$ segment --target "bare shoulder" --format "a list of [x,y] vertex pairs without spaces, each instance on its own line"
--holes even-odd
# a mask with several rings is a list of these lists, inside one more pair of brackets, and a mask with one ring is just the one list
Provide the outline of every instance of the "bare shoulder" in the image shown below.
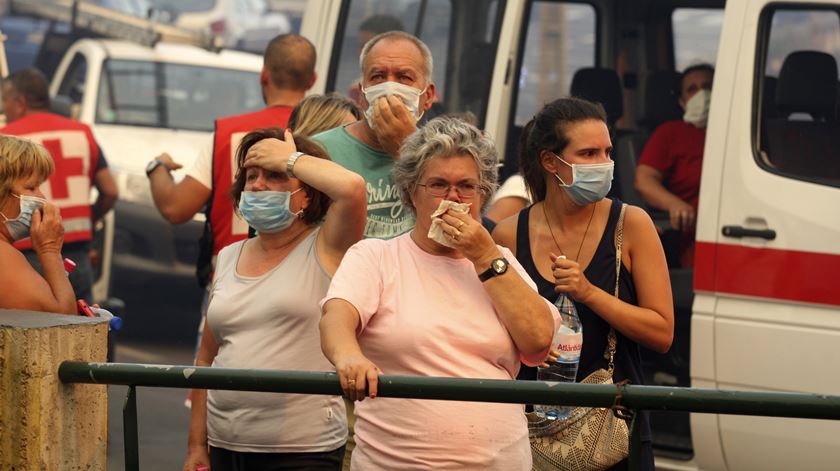
[[662,251],[659,235],[651,218],[645,210],[636,206],[628,205],[625,213],[624,232],[624,243],[627,249],[627,253],[649,254],[651,250]]
[[625,213],[625,230],[635,232],[644,232],[648,230],[656,231],[651,218],[645,210],[639,207],[628,204]]
[[515,214],[504,219],[497,224],[492,234],[493,239],[497,244],[507,248],[516,256],[516,238],[518,219],[519,215]]

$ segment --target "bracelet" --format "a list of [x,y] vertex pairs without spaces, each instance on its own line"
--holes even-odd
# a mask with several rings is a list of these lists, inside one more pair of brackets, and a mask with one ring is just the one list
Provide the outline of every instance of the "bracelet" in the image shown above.
[[293,169],[296,162],[301,156],[306,155],[302,152],[296,151],[291,154],[287,162],[286,173],[291,177],[296,178]]

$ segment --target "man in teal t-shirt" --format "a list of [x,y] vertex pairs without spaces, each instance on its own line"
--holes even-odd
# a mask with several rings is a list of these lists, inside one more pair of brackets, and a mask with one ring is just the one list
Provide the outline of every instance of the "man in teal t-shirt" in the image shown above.
[[432,59],[428,47],[416,37],[403,32],[391,31],[372,38],[362,49],[360,61],[363,72],[360,86],[363,97],[362,104],[366,109],[366,119],[318,134],[313,138],[326,149],[332,160],[362,176],[366,181],[368,204],[365,237],[387,239],[406,233],[414,227],[415,219],[412,213],[404,209],[399,196],[399,190],[393,183],[391,175],[395,160],[399,158],[399,147],[408,135],[416,130],[416,122],[435,100],[435,85],[431,83]]

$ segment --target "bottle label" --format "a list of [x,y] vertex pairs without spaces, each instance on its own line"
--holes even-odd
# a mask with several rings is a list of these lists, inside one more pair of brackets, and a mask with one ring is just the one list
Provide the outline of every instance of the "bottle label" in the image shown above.
[[582,332],[576,333],[558,333],[557,338],[558,341],[555,349],[560,352],[560,356],[558,357],[558,361],[567,362],[575,362],[579,360],[582,347],[582,341],[583,339]]

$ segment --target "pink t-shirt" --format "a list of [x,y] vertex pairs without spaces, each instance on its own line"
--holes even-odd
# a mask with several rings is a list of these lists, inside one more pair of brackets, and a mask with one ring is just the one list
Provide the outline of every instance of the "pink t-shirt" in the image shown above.
[[[363,353],[387,375],[403,375],[503,379],[514,379],[519,371],[520,354],[497,314],[470,261],[428,254],[416,245],[409,233],[390,240],[367,239],[357,243],[346,253],[322,304],[331,298],[341,298],[355,306],[360,315],[359,342]],[[531,470],[531,456],[523,405],[490,403],[381,398],[356,403],[355,447],[352,457],[352,468],[361,470],[468,469],[495,470]],[[512,268],[536,291],[535,285],[507,248],[499,247]],[[557,310],[547,302],[559,326]],[[534,364],[543,358],[531,358],[526,362]]]

